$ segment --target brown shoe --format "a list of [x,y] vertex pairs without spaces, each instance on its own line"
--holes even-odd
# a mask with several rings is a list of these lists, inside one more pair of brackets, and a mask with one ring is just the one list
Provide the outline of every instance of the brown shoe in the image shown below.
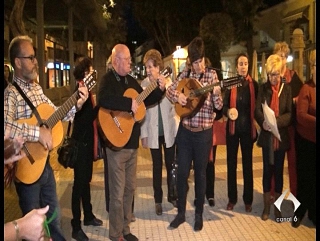
[[161,203],[156,203],[155,206],[156,214],[158,215],[162,215],[162,207]]
[[136,221],[136,217],[135,217],[134,213],[132,213],[131,220],[131,222],[135,222]]
[[233,210],[235,204],[234,204],[230,202],[228,202],[227,206],[227,210]]
[[252,205],[248,204],[248,206],[246,203],[245,208],[246,213],[247,212],[251,212],[252,210]]

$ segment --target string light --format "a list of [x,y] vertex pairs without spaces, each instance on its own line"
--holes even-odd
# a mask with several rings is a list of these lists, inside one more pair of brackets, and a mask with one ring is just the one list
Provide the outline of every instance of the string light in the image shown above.
[[104,18],[108,20],[111,19],[112,15],[108,10],[110,9],[108,8],[115,8],[113,7],[117,4],[113,1],[115,0],[109,0],[109,4],[106,4],[106,3],[102,5],[102,9],[103,13],[102,13]]

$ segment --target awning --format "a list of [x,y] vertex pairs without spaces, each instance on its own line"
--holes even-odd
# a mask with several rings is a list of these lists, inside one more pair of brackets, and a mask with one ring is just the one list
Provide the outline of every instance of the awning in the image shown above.
[[304,7],[297,9],[293,11],[288,12],[282,19],[282,23],[285,23],[297,20],[298,19],[303,17],[304,15],[307,19],[308,13],[307,15],[309,8],[309,6],[305,6],[307,7]]

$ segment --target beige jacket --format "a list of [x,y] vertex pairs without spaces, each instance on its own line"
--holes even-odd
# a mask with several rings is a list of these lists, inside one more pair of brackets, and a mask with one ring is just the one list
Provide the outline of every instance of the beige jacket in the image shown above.
[[[167,99],[168,98],[164,95],[160,102],[160,107],[162,116],[164,135],[166,147],[170,147],[174,144],[177,131],[179,123],[179,117],[175,111],[175,105]],[[141,124],[141,132],[140,139],[147,138],[146,142],[148,148],[157,149],[159,148],[158,141],[158,113],[159,115],[158,109],[158,105],[154,105],[147,108],[145,117]],[[148,77],[141,82],[142,89],[144,89],[151,83]],[[167,82],[166,87],[168,87],[172,82],[171,78],[167,78]]]

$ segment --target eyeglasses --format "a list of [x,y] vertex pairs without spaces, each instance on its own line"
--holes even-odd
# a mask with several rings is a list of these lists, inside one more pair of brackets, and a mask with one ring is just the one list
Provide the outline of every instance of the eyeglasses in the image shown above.
[[277,78],[281,75],[278,73],[270,73],[270,75],[269,73],[270,77],[275,78]]
[[123,57],[116,57],[123,60],[124,60],[128,62],[131,61],[131,57],[121,58]]
[[31,62],[34,63],[34,61],[36,58],[36,56],[32,55],[28,56],[20,56],[16,58],[29,59],[30,59]]

